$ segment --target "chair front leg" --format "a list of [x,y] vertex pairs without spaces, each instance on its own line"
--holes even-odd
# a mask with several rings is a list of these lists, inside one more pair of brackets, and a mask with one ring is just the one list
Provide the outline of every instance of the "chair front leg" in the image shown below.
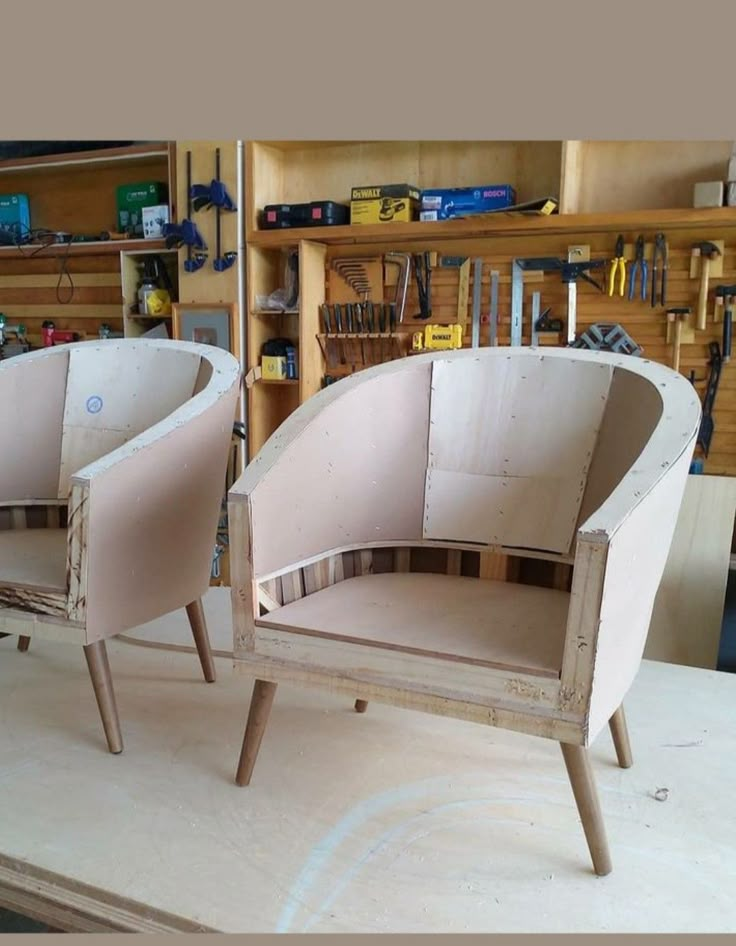
[[256,680],[254,687],[240,756],[236,776],[236,784],[240,786],[247,786],[250,782],[251,777],[268,720],[276,690],[277,684],[272,682]]
[[604,824],[587,749],[576,745],[560,743],[563,756],[596,874],[603,876],[611,872],[612,866]]
[[19,636],[17,647],[18,651],[23,652],[27,652],[29,648],[30,642],[30,636]]
[[123,743],[107,653],[104,641],[98,641],[83,647],[109,750],[113,754],[121,753],[123,749]]

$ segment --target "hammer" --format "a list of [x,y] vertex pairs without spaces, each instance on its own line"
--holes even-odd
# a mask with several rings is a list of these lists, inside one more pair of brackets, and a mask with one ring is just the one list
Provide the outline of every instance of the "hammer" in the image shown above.
[[705,241],[694,245],[692,249],[697,251],[701,257],[701,276],[696,325],[698,330],[705,330],[706,326],[706,313],[710,263],[721,255],[720,249],[713,243],[709,241]]
[[673,323],[673,344],[672,367],[675,371],[679,371],[680,363],[680,354],[682,325],[691,311],[689,307],[669,308],[666,313],[668,321]]
[[732,315],[733,299],[736,294],[736,284],[731,285],[720,285],[716,287],[716,296],[724,301],[723,332],[722,359],[724,363],[730,362],[732,342]]

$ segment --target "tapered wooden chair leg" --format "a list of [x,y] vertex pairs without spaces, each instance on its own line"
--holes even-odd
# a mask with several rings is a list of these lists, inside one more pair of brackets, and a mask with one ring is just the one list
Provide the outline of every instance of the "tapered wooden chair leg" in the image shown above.
[[263,735],[267,724],[276,690],[278,684],[271,682],[256,680],[254,687],[240,756],[236,776],[236,785],[245,786],[249,785],[252,773],[258,754]]
[[203,607],[200,598],[186,606],[186,610],[200,661],[204,677],[207,682],[215,682],[216,674],[214,661],[211,650]]
[[611,872],[612,868],[604,824],[592,772],[586,748],[561,742],[561,748],[576,803],[581,820],[596,874],[603,876]]
[[19,636],[17,648],[20,652],[27,652],[29,648],[30,642],[30,636]]
[[104,641],[98,641],[83,647],[109,750],[112,754],[117,754],[123,751],[123,743],[107,653]]
[[620,767],[624,768],[628,768],[632,766],[633,760],[623,705],[620,705],[609,721],[609,725],[618,761]]
[[360,699],[356,699],[354,707],[357,713],[364,713],[367,709],[368,705],[368,701]]

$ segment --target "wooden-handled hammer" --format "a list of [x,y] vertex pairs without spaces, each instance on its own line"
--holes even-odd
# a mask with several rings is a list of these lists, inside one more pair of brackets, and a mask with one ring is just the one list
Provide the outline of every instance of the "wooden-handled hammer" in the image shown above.
[[693,249],[699,252],[701,259],[701,276],[696,325],[698,330],[703,331],[706,327],[706,316],[708,287],[711,261],[717,259],[721,254],[720,248],[708,240],[694,245]]
[[687,318],[691,311],[689,307],[669,308],[666,313],[668,322],[673,323],[673,344],[672,367],[675,371],[679,371],[680,365],[680,355],[682,328],[684,322]]

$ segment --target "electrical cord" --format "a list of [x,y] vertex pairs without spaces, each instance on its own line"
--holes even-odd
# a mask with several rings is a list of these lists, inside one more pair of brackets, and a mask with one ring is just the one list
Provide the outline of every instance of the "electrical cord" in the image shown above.
[[[13,244],[18,249],[21,255],[28,259],[35,258],[50,246],[58,246],[57,232],[44,228],[33,229],[25,226],[28,233],[27,238],[16,236]],[[59,265],[59,277],[55,289],[57,303],[61,305],[69,304],[73,299],[76,287],[69,269],[69,259],[72,240],[70,239],[66,242],[66,252],[58,257]],[[65,277],[69,285],[68,296],[62,299],[61,288]],[[23,247],[35,240],[41,243],[29,253],[24,251]]]

